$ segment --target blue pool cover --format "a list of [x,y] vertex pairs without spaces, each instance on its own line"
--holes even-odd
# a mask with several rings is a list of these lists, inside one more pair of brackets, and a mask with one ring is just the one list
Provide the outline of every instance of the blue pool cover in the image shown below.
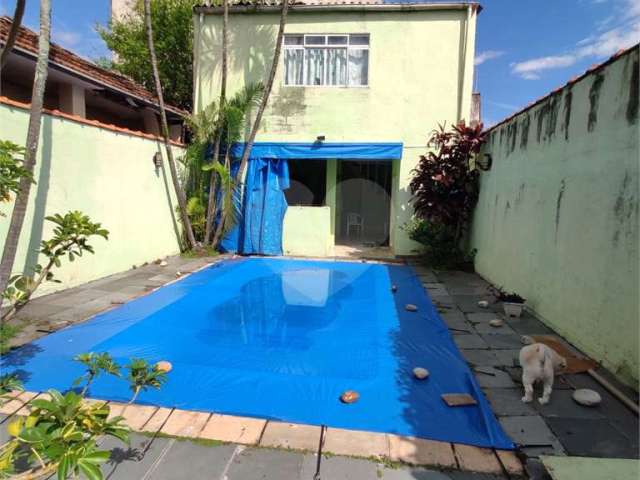
[[[3,356],[2,372],[17,371],[24,379],[27,390],[67,389],[84,371],[72,358],[81,352],[109,352],[122,364],[132,357],[142,357],[152,362],[166,360],[174,364],[167,383],[160,389],[141,393],[140,403],[352,429],[392,433],[501,449],[513,449],[512,441],[502,431],[476,381],[415,274],[409,267],[362,263],[255,258],[227,260],[78,325],[61,330]],[[126,381],[103,375],[91,387],[90,396],[125,402],[131,397]],[[470,393],[479,403],[475,406],[448,408],[440,397],[444,393]],[[344,390],[359,391],[360,401],[347,405],[338,400]],[[426,381],[413,379],[412,369],[419,365],[431,371]],[[416,304],[419,312],[407,312],[403,307],[408,303]],[[397,293],[391,293],[391,284],[397,285]]]

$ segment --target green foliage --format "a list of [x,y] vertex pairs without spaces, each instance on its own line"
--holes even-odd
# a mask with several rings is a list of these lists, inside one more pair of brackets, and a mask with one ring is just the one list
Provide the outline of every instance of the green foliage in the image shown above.
[[140,359],[132,358],[129,364],[125,367],[128,371],[128,378],[133,395],[131,402],[135,401],[140,391],[145,391],[149,388],[159,389],[167,379],[166,372],[160,370],[155,366],[151,366],[145,359]]
[[411,239],[423,245],[422,255],[426,264],[432,267],[440,269],[458,269],[467,270],[472,269],[475,250],[469,253],[465,253],[459,248],[455,228],[436,222],[429,222],[423,219],[414,218],[402,227],[408,234]]
[[[161,84],[166,102],[191,111],[193,78],[193,17],[192,8],[199,0],[154,0],[151,4],[152,31],[157,32],[154,39]],[[97,26],[97,31],[110,50],[116,53],[111,65],[114,70],[133,79],[151,91],[155,91],[152,69],[147,44],[142,1],[138,0],[135,4],[133,13],[121,19],[112,21],[107,26]]]
[[91,236],[100,236],[107,239],[109,232],[102,227],[100,223],[92,222],[88,216],[78,211],[70,211],[64,215],[56,214],[45,219],[55,224],[52,238],[42,241],[40,253],[48,257],[48,263],[44,267],[39,264],[34,267],[32,275],[17,275],[10,278],[7,289],[2,293],[2,298],[12,304],[12,308],[8,310],[3,319],[9,318],[16,312],[16,307],[24,305],[43,281],[58,281],[54,279],[53,267],[60,267],[65,256],[72,262],[78,257],[82,256],[84,252],[94,253],[94,249],[88,242]]
[[19,325],[11,324],[4,322],[0,323],[0,356],[10,350],[10,341],[21,331],[23,327]]
[[[15,417],[7,424],[7,432],[12,439],[0,447],[0,478],[4,478],[14,473],[15,466],[32,467],[28,472],[28,478],[40,478],[56,471],[58,480],[63,480],[69,477],[77,478],[81,475],[90,480],[103,480],[103,475],[99,466],[110,458],[110,452],[98,449],[98,440],[110,435],[128,444],[129,430],[122,417],[109,418],[110,408],[106,402],[84,402],[85,387],[80,394],[70,391],[63,395],[55,390],[49,390],[47,399],[40,397],[28,403],[30,413],[28,417]],[[166,373],[150,366],[145,360],[133,359],[127,367],[134,400],[139,391],[150,387],[159,388],[166,380]],[[103,373],[120,376],[120,368],[108,353],[85,353],[74,358],[87,367],[87,372],[79,380],[87,380],[87,385],[99,375]],[[9,391],[23,388],[15,375],[0,376],[0,398]]]
[[120,367],[111,356],[106,352],[97,354],[93,352],[78,355],[73,359],[83,364],[86,368],[86,372],[74,382],[74,385],[78,385],[84,381],[85,385],[82,390],[82,394],[85,394],[93,380],[103,373],[120,377]]
[[128,443],[129,437],[129,430],[123,423],[123,417],[108,418],[110,409],[106,403],[83,403],[83,397],[71,391],[63,395],[55,390],[49,390],[49,400],[37,399],[30,402],[32,410],[28,418],[18,417],[8,425],[8,432],[14,438],[0,449],[0,467],[10,468],[19,460],[40,465],[43,469],[56,467],[58,479],[66,479],[69,474],[76,477],[80,474],[91,480],[103,478],[99,465],[109,459],[110,451],[98,450],[97,441],[100,437],[111,436]]
[[187,213],[191,221],[194,234],[197,239],[204,239],[206,220],[206,205],[204,204],[201,196],[194,196],[189,198],[187,205]]
[[[11,194],[17,194],[19,191],[19,186],[21,178],[26,178],[34,183],[32,175],[28,170],[23,167],[23,162],[22,158],[24,154],[24,148],[17,145],[9,141],[0,141],[0,202],[7,202],[11,200]],[[1,211],[0,216],[5,216]]]
[[0,376],[0,406],[2,406],[5,402],[9,400],[7,396],[10,392],[18,390],[19,391],[24,390],[22,382],[16,375],[12,374],[6,374]]

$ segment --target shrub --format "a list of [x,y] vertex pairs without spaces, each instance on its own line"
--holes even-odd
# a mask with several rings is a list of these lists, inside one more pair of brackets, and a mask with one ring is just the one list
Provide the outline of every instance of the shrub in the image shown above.
[[437,269],[455,269],[468,270],[472,269],[473,259],[475,253],[475,249],[469,253],[463,252],[458,246],[456,241],[455,230],[448,226],[437,223],[430,223],[422,219],[414,218],[403,227],[411,239],[423,245],[423,250],[421,253],[426,264]]

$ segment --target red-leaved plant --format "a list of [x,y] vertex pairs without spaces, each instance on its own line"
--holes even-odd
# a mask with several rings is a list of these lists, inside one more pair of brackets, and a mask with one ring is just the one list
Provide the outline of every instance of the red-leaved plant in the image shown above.
[[474,126],[467,126],[464,121],[448,130],[442,125],[432,133],[427,145],[432,149],[425,155],[421,155],[419,163],[413,171],[410,186],[415,213],[420,218],[432,224],[441,224],[455,231],[456,240],[459,240],[467,226],[478,197],[478,170],[471,168],[470,161],[473,155],[478,154],[485,139],[481,124]]

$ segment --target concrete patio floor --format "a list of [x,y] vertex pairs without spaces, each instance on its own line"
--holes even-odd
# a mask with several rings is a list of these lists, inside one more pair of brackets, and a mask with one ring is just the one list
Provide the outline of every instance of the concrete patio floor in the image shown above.
[[[538,403],[523,404],[521,400],[520,369],[515,366],[521,335],[548,334],[554,333],[528,312],[518,319],[503,318],[500,305],[492,305],[487,309],[478,308],[478,300],[487,298],[487,283],[477,275],[460,272],[436,272],[414,264],[416,271],[451,331],[458,346],[474,371],[503,428],[520,447],[521,457],[531,478],[548,478],[538,457],[545,454],[638,459],[639,455],[638,418],[586,374],[560,376],[557,380],[550,404],[542,406]],[[315,478],[317,459],[315,448],[293,451],[229,444],[218,445],[166,437],[157,434],[153,437],[134,434],[131,449],[105,441],[105,448],[112,448],[112,459],[104,468],[106,479],[134,479],[204,478],[238,480],[268,479],[289,480]],[[151,264],[67,290],[35,299],[20,312],[17,321],[25,322],[25,328],[13,342],[17,345],[25,343],[144,294],[177,278],[176,272],[191,272],[221,258],[187,259],[173,256],[166,267]],[[329,455],[321,457],[319,478],[332,480],[343,479],[479,479],[508,477],[457,471],[438,471],[371,460]],[[601,394],[604,402],[596,408],[581,407],[570,398],[574,388],[593,388]],[[488,325],[489,320],[497,317],[505,319],[505,326],[497,329]],[[0,417],[0,441],[5,438],[6,417]],[[464,456],[456,453],[456,467],[464,467]],[[638,397],[627,389],[632,398]]]

